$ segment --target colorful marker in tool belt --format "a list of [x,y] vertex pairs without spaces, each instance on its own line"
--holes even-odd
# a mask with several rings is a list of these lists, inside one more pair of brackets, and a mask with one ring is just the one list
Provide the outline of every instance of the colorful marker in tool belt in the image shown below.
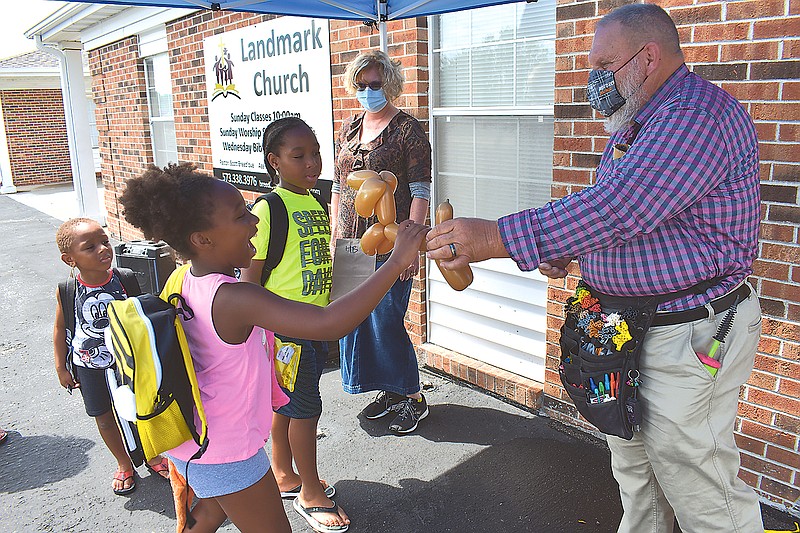
[[612,401],[616,401],[616,387],[619,379],[612,373],[602,375],[602,379],[599,375],[596,382],[593,377],[588,377],[588,383],[587,398],[590,404],[598,404]]
[[714,335],[712,344],[707,355],[696,351],[696,355],[713,378],[721,366],[721,362],[715,357],[720,345],[728,334],[732,326],[739,300],[738,295],[733,304],[729,309],[721,322],[715,335]]

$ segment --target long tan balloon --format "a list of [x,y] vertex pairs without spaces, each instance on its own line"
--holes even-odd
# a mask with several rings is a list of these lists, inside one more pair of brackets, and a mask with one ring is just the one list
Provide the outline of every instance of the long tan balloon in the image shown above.
[[[444,269],[441,265],[441,260],[435,260],[437,266],[448,284],[456,291],[461,291],[467,288],[473,282],[473,273],[469,264],[465,267],[454,270],[450,270]],[[448,199],[437,206],[435,213],[435,220],[436,224],[449,220],[453,218],[453,209]]]
[[375,213],[381,224],[386,225],[396,222],[396,207],[394,195],[391,189],[391,185],[388,183],[386,189],[378,201],[375,207]]

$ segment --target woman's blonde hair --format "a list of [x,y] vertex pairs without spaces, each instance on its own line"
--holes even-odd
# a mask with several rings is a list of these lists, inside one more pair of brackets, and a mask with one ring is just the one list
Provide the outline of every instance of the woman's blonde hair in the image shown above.
[[391,59],[387,54],[379,50],[372,50],[360,54],[347,65],[344,76],[345,88],[349,94],[354,95],[357,89],[356,83],[358,80],[358,76],[362,71],[376,66],[381,74],[383,84],[383,89],[387,99],[391,101],[396,99],[402,93],[404,82],[404,78],[401,67],[400,61]]

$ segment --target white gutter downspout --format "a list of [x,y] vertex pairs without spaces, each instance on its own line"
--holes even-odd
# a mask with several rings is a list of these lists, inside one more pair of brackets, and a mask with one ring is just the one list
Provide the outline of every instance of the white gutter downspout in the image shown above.
[[81,42],[69,42],[61,49],[44,45],[41,37],[38,33],[34,38],[37,49],[58,57],[61,67],[61,85],[74,188],[77,198],[79,216],[93,219],[105,226],[105,218],[100,209],[93,156],[83,67]]
[[10,162],[10,155],[8,147],[8,140],[5,127],[5,122],[3,116],[2,101],[0,101],[0,176],[2,179],[2,186],[0,186],[0,194],[12,194],[17,192],[17,188],[13,185],[13,177]]

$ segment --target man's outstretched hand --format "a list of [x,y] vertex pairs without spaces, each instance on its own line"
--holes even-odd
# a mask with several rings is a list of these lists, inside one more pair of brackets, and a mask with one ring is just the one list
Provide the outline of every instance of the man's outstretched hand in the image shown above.
[[496,221],[473,218],[457,218],[439,223],[429,232],[427,237],[428,257],[440,261],[440,265],[447,270],[456,270],[467,266],[471,263],[477,262],[496,257],[509,257],[501,238],[498,225]]

